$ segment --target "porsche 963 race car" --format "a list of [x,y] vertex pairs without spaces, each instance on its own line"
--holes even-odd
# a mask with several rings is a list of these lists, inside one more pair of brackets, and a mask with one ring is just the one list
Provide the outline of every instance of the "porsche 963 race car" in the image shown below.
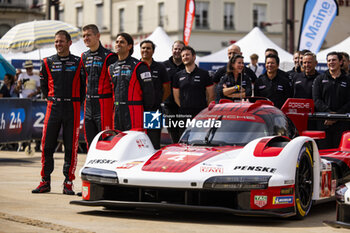
[[[219,104],[212,103],[187,124],[187,128],[178,143],[166,146],[157,151],[153,147],[147,135],[141,130],[132,130],[123,132],[107,130],[99,133],[93,140],[84,165],[80,172],[82,180],[82,200],[70,202],[74,204],[92,206],[102,206],[110,208],[126,208],[177,209],[183,210],[216,211],[242,215],[262,215],[286,217],[295,216],[299,218],[305,217],[313,204],[334,199],[337,182],[345,182],[350,173],[350,133],[344,133],[339,148],[319,150],[315,141],[325,137],[325,133],[318,131],[307,131],[307,121],[312,117],[329,119],[333,116],[313,113],[313,100],[289,99],[281,110],[273,106],[272,102],[265,100],[258,100],[253,103],[221,100]],[[348,116],[333,115],[336,118]]]

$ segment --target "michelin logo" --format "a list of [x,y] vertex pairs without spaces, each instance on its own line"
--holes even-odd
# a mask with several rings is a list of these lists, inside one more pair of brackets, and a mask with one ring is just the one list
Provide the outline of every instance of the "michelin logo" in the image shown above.
[[144,114],[144,128],[147,129],[161,129],[162,123],[161,125],[162,119],[162,114],[161,114],[158,109],[155,113],[155,111],[145,111]]

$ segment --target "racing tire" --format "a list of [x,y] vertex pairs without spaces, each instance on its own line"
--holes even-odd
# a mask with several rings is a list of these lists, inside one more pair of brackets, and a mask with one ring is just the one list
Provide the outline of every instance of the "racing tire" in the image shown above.
[[313,187],[314,178],[313,173],[313,163],[310,146],[304,144],[299,153],[297,162],[296,166],[295,183],[295,206],[296,214],[295,219],[302,219],[308,214],[310,210],[312,205]]

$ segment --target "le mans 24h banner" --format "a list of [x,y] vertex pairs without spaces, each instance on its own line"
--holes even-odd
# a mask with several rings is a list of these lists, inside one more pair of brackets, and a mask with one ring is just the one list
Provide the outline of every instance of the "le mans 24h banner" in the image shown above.
[[304,7],[299,40],[299,50],[307,49],[314,53],[319,52],[323,42],[334,19],[338,14],[338,6],[336,0],[306,0]]

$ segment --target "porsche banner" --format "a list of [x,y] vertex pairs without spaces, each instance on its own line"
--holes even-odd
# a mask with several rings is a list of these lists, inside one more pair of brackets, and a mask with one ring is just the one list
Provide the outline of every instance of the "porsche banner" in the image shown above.
[[299,42],[299,50],[307,49],[314,53],[319,52],[323,42],[334,19],[337,14],[338,16],[338,6],[336,0],[306,0],[304,7],[301,25],[300,31]]
[[186,0],[185,9],[185,18],[184,23],[183,40],[186,46],[187,45],[188,45],[190,38],[192,27],[195,16],[195,0]]

